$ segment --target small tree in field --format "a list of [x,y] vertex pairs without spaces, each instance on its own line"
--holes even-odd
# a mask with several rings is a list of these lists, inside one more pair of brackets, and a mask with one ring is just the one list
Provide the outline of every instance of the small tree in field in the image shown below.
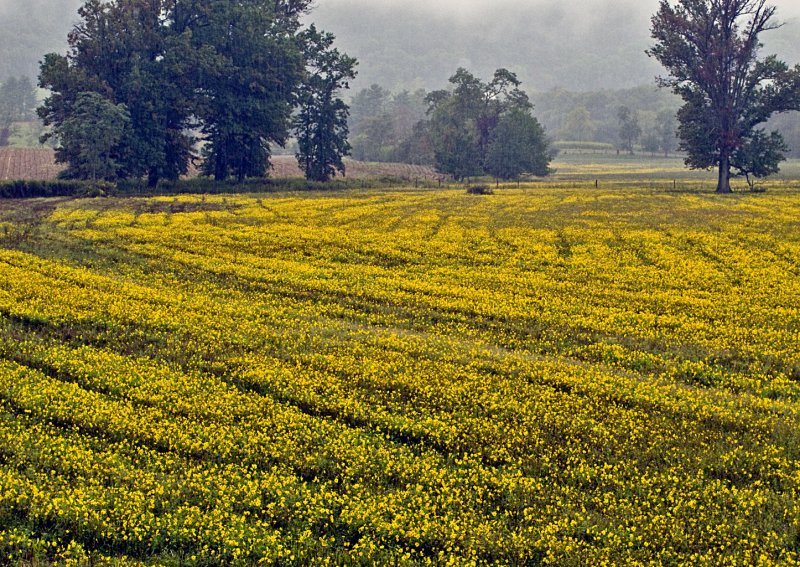
[[493,136],[488,149],[485,164],[486,172],[500,179],[509,180],[517,180],[522,174],[527,173],[539,176],[547,176],[550,172],[549,164],[551,156],[544,130],[536,118],[521,109],[514,109],[501,117],[493,132]]
[[126,126],[131,118],[124,105],[116,105],[94,92],[83,92],[78,94],[71,115],[58,126],[54,132],[62,145],[56,151],[71,156],[68,169],[64,171],[63,177],[92,179],[93,180],[114,178],[119,165],[116,160],[116,152]]
[[[767,4],[765,0],[678,0],[674,3],[667,0],[661,0],[658,11],[652,20],[652,36],[656,43],[647,53],[663,64],[670,76],[659,79],[659,85],[670,88],[686,102],[678,115],[679,123],[680,148],[688,153],[686,163],[693,169],[719,168],[717,193],[730,193],[731,169],[738,167],[734,158],[738,151],[740,165],[746,163],[751,174],[774,169],[757,167],[753,160],[767,157],[776,159],[782,154],[783,142],[778,133],[767,136],[758,133],[757,126],[768,120],[773,113],[800,109],[800,67],[790,68],[775,56],[759,58],[760,34],[780,27],[774,20],[776,8]],[[740,158],[747,153],[748,159]]]

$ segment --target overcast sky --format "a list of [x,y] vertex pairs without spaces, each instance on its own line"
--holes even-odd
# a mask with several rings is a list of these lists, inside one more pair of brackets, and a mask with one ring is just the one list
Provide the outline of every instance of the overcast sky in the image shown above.
[[[507,67],[516,72],[533,89],[546,89],[558,86],[580,90],[630,87],[652,82],[662,68],[643,53],[651,44],[650,19],[659,6],[659,0],[318,0],[310,19],[337,36],[337,44],[360,61],[358,87],[374,81],[391,88],[420,86],[439,88],[459,65],[484,75],[499,67]],[[773,0],[778,9],[778,21],[789,21],[784,30],[763,36],[767,51],[776,53],[790,63],[800,62],[800,46],[795,38],[800,36],[800,0]]]
[[[337,36],[337,46],[360,61],[358,87],[376,81],[389,88],[441,88],[459,65],[485,76],[500,66],[516,71],[530,89],[542,90],[558,86],[580,90],[632,87],[651,82],[661,68],[643,53],[650,46],[649,21],[658,6],[658,0],[316,0],[316,7],[308,18]],[[67,31],[77,19],[77,7],[85,0],[0,0],[0,77],[23,74],[35,76],[43,53],[65,49]],[[763,36],[768,50],[791,64],[800,62],[800,0],[771,0],[779,9],[778,18],[789,23],[783,30]]]
[[[454,17],[492,11],[501,8],[516,6],[523,6],[527,7],[539,5],[549,8],[557,7],[574,18],[592,16],[598,10],[617,8],[623,5],[630,9],[632,16],[641,17],[643,14],[646,18],[657,10],[659,4],[658,0],[360,0],[365,6],[402,6],[406,8],[452,15]],[[778,6],[781,18],[800,16],[800,0],[772,0],[770,4]],[[354,2],[352,0],[317,0],[318,8]]]

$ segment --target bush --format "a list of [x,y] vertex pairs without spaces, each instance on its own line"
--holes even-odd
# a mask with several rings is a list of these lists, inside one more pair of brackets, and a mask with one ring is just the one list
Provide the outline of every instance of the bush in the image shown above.
[[477,185],[475,186],[471,186],[467,188],[467,193],[473,195],[493,195],[494,192],[490,186],[486,185]]

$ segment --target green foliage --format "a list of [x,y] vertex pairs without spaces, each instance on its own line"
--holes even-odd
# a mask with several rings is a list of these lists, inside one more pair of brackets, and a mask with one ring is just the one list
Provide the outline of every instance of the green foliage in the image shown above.
[[781,134],[777,132],[772,132],[768,135],[762,130],[755,130],[752,134],[734,153],[731,160],[732,167],[737,170],[738,175],[746,177],[750,189],[755,191],[755,178],[761,178],[778,173],[780,162],[784,161],[788,148]]
[[396,156],[397,160],[404,163],[419,165],[435,165],[435,152],[431,129],[430,121],[420,120],[413,128],[409,135],[399,145]]
[[61,141],[64,154],[72,157],[69,167],[63,172],[62,177],[94,180],[115,178],[119,165],[117,161],[119,143],[123,137],[124,130],[130,122],[130,115],[124,105],[116,105],[94,92],[81,92],[78,96],[68,117],[56,127],[55,132]]
[[69,36],[69,55],[46,54],[41,67],[40,86],[52,92],[39,112],[46,126],[53,126],[52,134],[62,144],[57,150],[57,161],[69,164],[69,170],[82,176],[87,170],[80,154],[68,149],[59,136],[64,122],[72,116],[80,92],[94,92],[115,104],[124,104],[131,118],[115,151],[116,169],[109,177],[138,179],[144,176],[153,187],[162,179],[174,180],[187,172],[196,140],[192,133],[203,134],[204,172],[218,179],[262,177],[267,173],[272,145],[284,146],[288,140],[294,107],[300,102],[303,81],[316,75],[306,72],[306,55],[312,35],[301,31],[301,18],[310,10],[311,0],[248,0],[237,2],[218,0],[86,0],[79,12],[82,20]]
[[299,91],[299,109],[294,122],[298,148],[297,156],[299,165],[309,180],[324,182],[335,176],[337,171],[345,174],[343,158],[350,153],[350,146],[347,140],[348,132],[348,106],[336,95],[340,90],[348,87],[348,82],[355,78],[356,61],[333,48],[333,34],[319,33],[313,25],[304,33],[305,55],[309,74]]
[[113,193],[113,186],[105,182],[99,181],[94,182],[71,180],[55,180],[51,181],[29,180],[17,180],[13,181],[0,181],[0,199],[12,199],[54,197],[77,197],[98,196]]
[[171,23],[168,0],[126,0],[115,2],[87,0],[79,11],[82,21],[69,35],[70,53],[66,56],[48,53],[42,63],[39,84],[51,93],[38,113],[46,125],[53,126],[53,133],[62,146],[57,149],[57,161],[67,164],[72,172],[87,171],[79,155],[68,150],[58,136],[62,124],[72,115],[79,93],[90,91],[95,92],[116,104],[125,104],[131,119],[119,144],[115,178],[147,176],[153,186],[161,177],[176,178],[187,171],[192,139],[187,133],[192,111],[183,77],[191,61],[186,55],[189,49],[180,49],[183,38],[178,37]]
[[[547,148],[543,130],[531,115],[532,106],[526,94],[519,88],[520,83],[514,74],[504,69],[497,70],[489,83],[484,83],[462,67],[450,79],[453,91],[437,91],[430,93],[426,99],[430,105],[428,127],[437,169],[458,179],[484,174],[490,170],[516,178],[521,172],[544,174],[551,157]],[[503,132],[510,136],[510,140],[498,140],[496,130],[505,117],[510,116],[522,121],[520,125],[511,124],[512,118],[504,122]]]
[[627,151],[632,155],[634,154],[634,146],[642,134],[642,129],[639,123],[637,113],[625,106],[618,107],[617,115],[619,123],[619,131],[620,149]]
[[[688,153],[686,164],[693,168],[719,167],[718,192],[731,192],[730,178],[733,156],[756,136],[755,128],[774,113],[800,109],[800,66],[791,69],[775,56],[759,58],[760,34],[778,28],[774,20],[775,8],[762,0],[678,0],[674,6],[668,0],[662,0],[659,10],[653,18],[651,32],[656,44],[647,52],[667,69],[669,77],[659,79],[659,84],[672,90],[683,98],[685,104],[679,113],[681,148]],[[748,151],[749,157],[765,157],[773,152]]]
[[531,114],[519,108],[514,108],[502,116],[494,130],[485,161],[485,168],[486,172],[498,178],[506,180],[517,180],[524,172],[538,176],[547,176],[550,172],[549,164],[552,157],[543,128]]
[[221,180],[232,176],[240,181],[248,177],[263,177],[266,173],[271,155],[270,144],[284,146],[288,139],[296,93],[304,74],[302,43],[297,34],[300,27],[299,18],[307,12],[310,4],[308,0],[249,0],[241,2],[227,2],[219,0],[193,0],[186,2],[189,14],[182,12],[181,26],[191,33],[191,45],[198,55],[192,81],[195,92],[199,93],[196,102],[197,114],[201,121],[201,129],[206,139],[204,173]]

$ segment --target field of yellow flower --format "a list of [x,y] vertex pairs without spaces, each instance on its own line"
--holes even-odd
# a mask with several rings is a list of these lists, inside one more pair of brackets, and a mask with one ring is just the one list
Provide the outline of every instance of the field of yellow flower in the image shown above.
[[473,197],[458,189],[8,202],[0,205],[0,563],[86,565],[682,565],[703,566],[796,565],[800,560],[800,190],[732,196],[624,189],[600,191],[532,186]]

